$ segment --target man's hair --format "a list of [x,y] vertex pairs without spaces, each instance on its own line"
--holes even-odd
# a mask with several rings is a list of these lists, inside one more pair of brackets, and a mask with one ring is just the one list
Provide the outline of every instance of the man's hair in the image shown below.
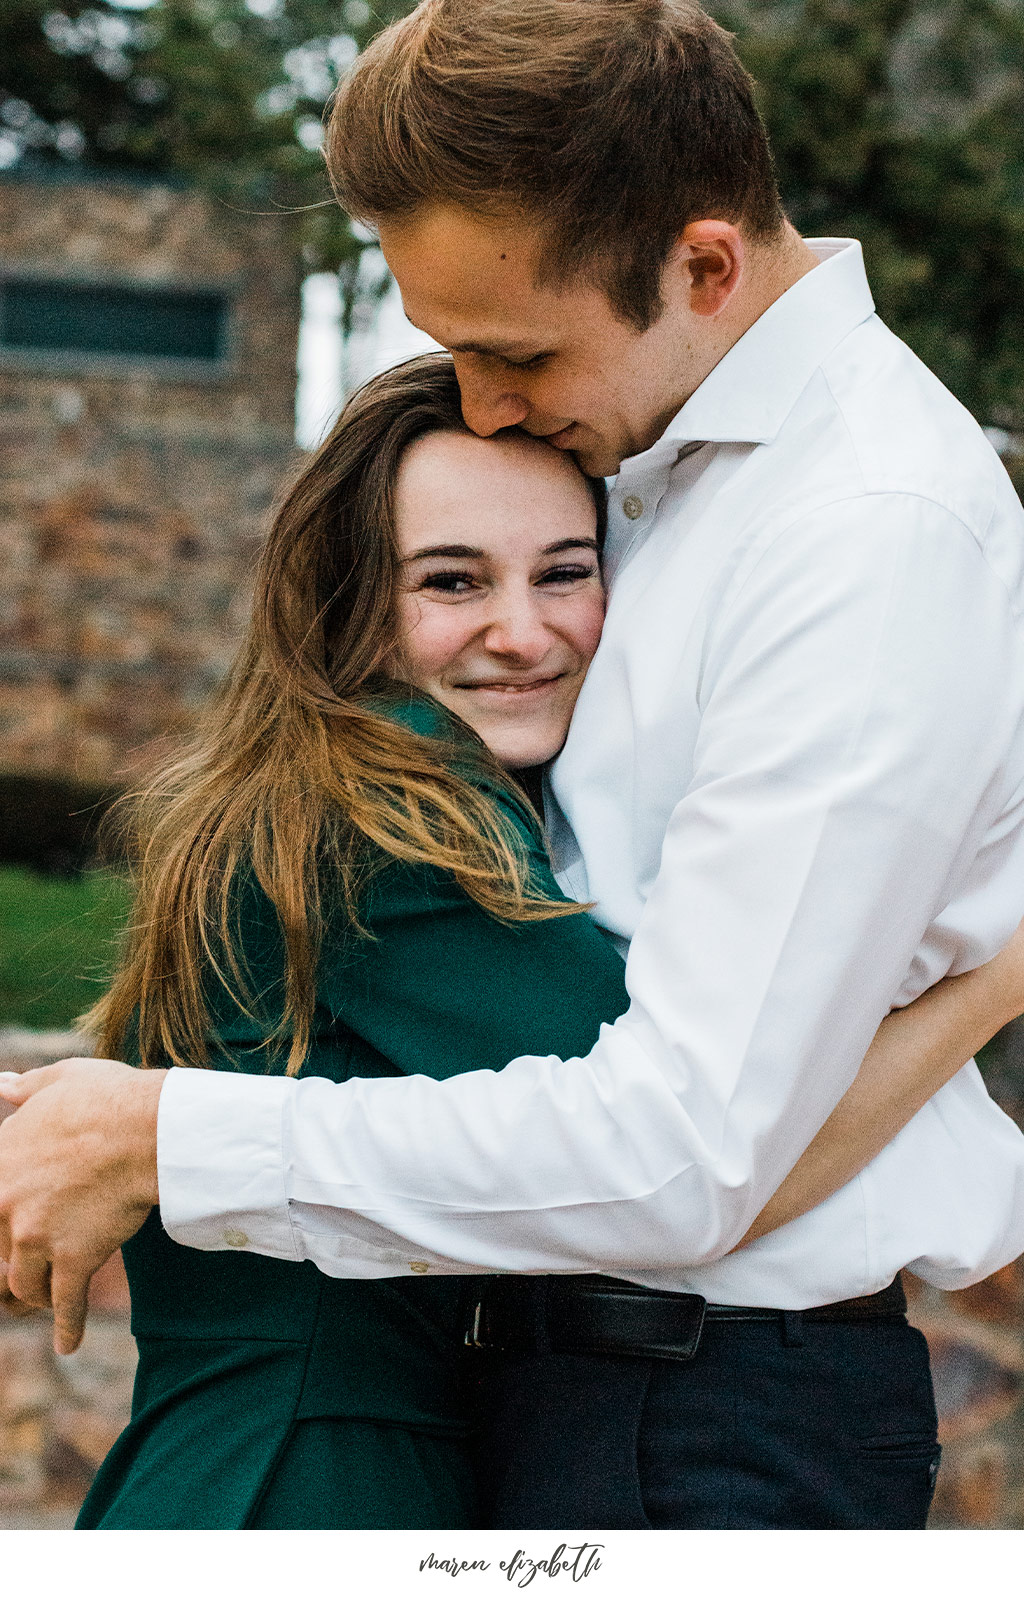
[[724,31],[691,0],[423,0],[416,10],[377,36],[338,93],[327,133],[327,162],[337,196],[351,216],[372,223],[407,217],[423,204],[452,202],[479,216],[521,216],[542,229],[541,281],[559,284],[581,277],[602,287],[618,316],[643,331],[663,309],[659,289],[664,262],[687,223],[704,217],[731,221],[759,241],[776,237],[784,223],[767,137],[753,101],[752,83]]

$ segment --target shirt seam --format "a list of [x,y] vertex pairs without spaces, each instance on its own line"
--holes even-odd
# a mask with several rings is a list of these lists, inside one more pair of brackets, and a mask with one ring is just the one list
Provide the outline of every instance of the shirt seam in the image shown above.
[[869,493],[861,452],[849,423],[845,409],[834,390],[823,362],[820,369],[821,376],[833,406],[835,414],[841,424],[849,447],[856,462],[861,485],[861,494]]
[[902,489],[864,489],[858,494],[840,496],[804,507],[781,527],[764,546],[735,591],[728,600],[723,600],[718,619],[724,620],[739,600],[765,560],[779,542],[801,523],[813,515],[875,499],[899,499],[932,507],[940,511],[963,532],[977,551],[979,557],[1005,597],[1008,611],[1018,626],[1024,628],[1024,616],[1015,604],[1006,582],[992,564],[982,543],[995,515],[996,507],[992,507],[982,532],[977,534],[957,512],[943,502],[918,490]]
[[866,487],[866,474],[864,470],[861,452],[852,429],[849,424],[844,406],[835,391],[823,363],[821,373],[838,418],[841,422],[852,453],[856,461],[863,488],[862,493],[866,496],[877,494],[904,494],[940,508],[960,524],[977,546],[984,562],[1007,595],[1009,609],[1016,619],[1020,620],[1007,586],[992,566],[985,551],[984,542],[995,518],[997,507],[995,496],[991,497],[988,514],[980,532],[976,534],[957,512],[943,502],[915,490],[871,490]]

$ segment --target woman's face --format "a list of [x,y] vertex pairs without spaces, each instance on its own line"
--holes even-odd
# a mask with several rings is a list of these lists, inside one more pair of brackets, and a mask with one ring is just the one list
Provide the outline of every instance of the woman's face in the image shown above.
[[396,531],[401,563],[399,611],[402,675],[453,710],[479,734],[500,762],[511,769],[533,766],[553,758],[564,742],[575,702],[601,633],[605,606],[595,533],[596,511],[586,482],[570,458],[541,441],[513,434],[484,439],[456,432],[436,432],[413,443],[402,458],[396,492]]

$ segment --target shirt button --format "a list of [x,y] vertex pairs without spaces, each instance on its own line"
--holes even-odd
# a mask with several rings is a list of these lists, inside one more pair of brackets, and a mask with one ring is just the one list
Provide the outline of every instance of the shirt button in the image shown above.
[[627,495],[622,502],[622,509],[627,518],[634,521],[642,515],[644,508],[644,503],[637,495]]
[[244,1231],[232,1228],[225,1230],[223,1237],[226,1244],[233,1248],[245,1248],[249,1243],[249,1237]]
[[415,1273],[424,1274],[429,1271],[429,1263],[422,1261],[409,1261],[409,1268]]

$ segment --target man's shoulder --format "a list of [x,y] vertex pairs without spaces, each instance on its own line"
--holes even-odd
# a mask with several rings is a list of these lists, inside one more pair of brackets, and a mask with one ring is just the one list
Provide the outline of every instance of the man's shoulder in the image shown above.
[[823,363],[803,402],[809,411],[818,413],[822,436],[822,457],[826,475],[831,468],[841,493],[872,497],[900,495],[927,500],[961,522],[981,544],[987,539],[994,520],[1007,519],[1024,547],[1024,513],[994,448],[979,423],[930,370],[877,316],[871,317],[844,340]]
[[854,588],[885,564],[895,541],[900,541],[922,586],[938,584],[940,567],[969,583],[994,575],[1013,616],[1024,620],[1024,509],[996,452],[977,421],[913,352],[873,315],[844,338],[817,367],[773,440],[755,451],[746,471],[725,488],[736,514],[736,536],[709,600],[714,611],[745,588],[755,572],[769,586],[790,571],[803,572],[806,583],[811,567],[840,584],[846,574]]

